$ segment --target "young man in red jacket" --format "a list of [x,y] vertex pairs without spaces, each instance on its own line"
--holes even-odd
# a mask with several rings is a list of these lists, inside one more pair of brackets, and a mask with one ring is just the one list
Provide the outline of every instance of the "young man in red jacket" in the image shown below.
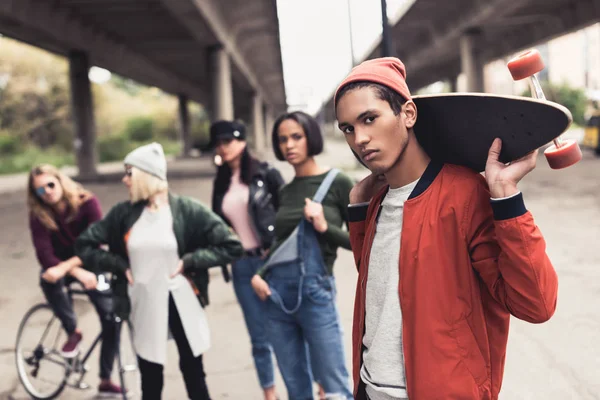
[[[490,148],[484,179],[480,174],[461,166],[441,164],[430,158],[419,144],[413,130],[418,115],[405,80],[407,71],[401,61],[395,58],[369,60],[356,67],[340,85],[335,96],[336,115],[348,144],[373,174],[355,186],[350,195],[350,237],[359,275],[356,295],[353,332],[353,362],[354,394],[357,399],[385,400],[398,399],[424,400],[435,399],[498,399],[502,379],[510,315],[534,323],[547,321],[555,311],[558,285],[555,271],[545,252],[545,241],[526,208],[516,184],[535,167],[537,151],[507,166],[497,160],[502,144],[498,138]],[[469,118],[466,111],[456,118]]]

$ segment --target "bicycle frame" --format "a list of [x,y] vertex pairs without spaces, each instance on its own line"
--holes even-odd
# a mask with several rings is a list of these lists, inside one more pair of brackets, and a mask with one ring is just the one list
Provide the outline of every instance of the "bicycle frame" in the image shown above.
[[[86,384],[82,384],[84,378],[87,371],[85,364],[98,344],[102,338],[102,331],[96,337],[83,358],[79,359],[79,355],[70,360],[66,359],[70,368],[69,374],[73,372],[81,374],[76,384],[77,389],[85,389],[89,386]],[[85,290],[74,289],[69,286],[68,291],[68,296],[72,299],[73,295],[85,295],[87,294]]]
[[[84,376],[87,371],[85,368],[85,364],[87,360],[101,339],[102,332],[100,332],[81,361],[79,361],[81,369],[81,373],[79,381],[77,382],[77,386],[81,388]],[[116,356],[118,364],[120,382],[122,387],[124,390],[123,396],[123,400],[127,400],[127,395],[126,391],[124,373],[130,369],[122,364],[121,354],[120,343],[117,348],[117,352]],[[69,288],[69,294],[71,297],[75,294],[76,295],[85,295],[87,291]],[[115,320],[118,325],[117,332],[121,333],[121,327],[124,321],[122,321],[120,317],[114,316]],[[129,321],[126,321],[130,330],[131,333],[131,326]],[[131,336],[129,340],[132,340]]]
[[[31,391],[36,391],[27,375],[31,372],[31,376],[36,377],[40,360],[45,359],[51,363],[58,363],[64,370],[65,374],[55,390],[50,396],[56,397],[61,393],[65,385],[78,389],[88,389],[89,385],[83,382],[85,376],[88,371],[86,364],[102,338],[101,330],[84,353],[84,349],[72,358],[64,358],[59,350],[59,341],[63,330],[60,326],[56,338],[53,332],[57,322],[60,325],[58,318],[53,314],[51,318],[39,321],[44,324],[39,327],[43,329],[41,337],[29,355],[23,355],[20,343],[22,332],[29,318],[40,310],[46,309],[52,312],[52,307],[46,303],[41,303],[31,307],[22,319],[17,337],[16,354],[19,377],[29,394],[34,395]],[[112,318],[118,327],[116,340],[118,344],[115,355],[118,363],[120,383],[124,391],[122,396],[123,400],[128,398],[127,388],[125,382],[125,373],[137,369],[136,361],[131,365],[123,365],[122,352],[120,340],[121,328],[124,322],[126,323],[129,329],[129,337],[133,349],[132,329],[130,321],[123,320],[113,313],[105,317]],[[67,294],[72,303],[73,295],[88,295],[87,291],[67,286]],[[111,296],[110,292],[101,291],[103,295]],[[44,344],[48,338],[49,346]],[[24,357],[19,358],[19,354]],[[25,371],[29,368],[29,372]]]
[[87,351],[84,357],[81,360],[78,356],[70,360],[66,359],[70,368],[69,374],[73,372],[81,374],[75,385],[79,389],[85,389],[89,387],[87,384],[82,383],[86,373],[87,373],[87,369],[85,365],[88,359],[100,341],[101,339],[102,333],[99,333],[96,337],[94,341]]
[[88,359],[95,348],[100,341],[101,339],[102,333],[99,333],[95,339],[93,343],[90,347],[86,354],[81,361],[83,363],[85,363]]
[[[85,389],[89,387],[87,384],[81,384],[87,371],[85,364],[93,351],[102,338],[102,331],[97,336],[85,355],[81,360],[77,356],[72,360],[78,364],[74,367],[71,365],[72,370],[68,373],[74,372],[81,374],[75,386],[79,389]],[[120,343],[116,356],[118,365],[120,382],[124,392],[122,396],[123,400],[127,400],[127,389],[125,383],[124,373],[132,369],[130,369],[122,364],[121,354]],[[117,333],[121,331],[120,327],[123,322],[119,317],[115,317],[116,321],[119,326]],[[129,321],[127,322],[130,329]]]

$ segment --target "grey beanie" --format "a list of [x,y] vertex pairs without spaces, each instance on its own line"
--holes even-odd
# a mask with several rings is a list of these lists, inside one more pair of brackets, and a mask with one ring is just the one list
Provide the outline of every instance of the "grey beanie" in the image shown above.
[[164,153],[163,148],[159,143],[154,142],[137,148],[131,152],[125,157],[124,162],[126,164],[137,168],[161,179],[166,181],[167,165]]

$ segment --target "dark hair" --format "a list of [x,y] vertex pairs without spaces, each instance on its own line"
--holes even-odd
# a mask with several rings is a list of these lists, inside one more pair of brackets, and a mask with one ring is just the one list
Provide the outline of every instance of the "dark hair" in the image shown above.
[[[251,183],[253,177],[257,170],[259,162],[251,155],[247,145],[242,152],[240,167],[240,178],[243,183],[247,185]],[[228,189],[231,181],[232,171],[229,165],[226,162],[217,168],[217,171],[214,183],[214,191],[217,193],[225,193]]]
[[337,94],[335,100],[336,108],[335,112],[337,116],[337,105],[343,96],[347,93],[354,90],[371,87],[376,91],[378,98],[387,102],[395,115],[399,114],[406,99],[392,89],[384,85],[378,83],[367,81],[359,81],[350,83],[342,88]]
[[323,136],[318,122],[311,116],[301,111],[294,111],[296,112],[287,113],[280,115],[275,121],[272,132],[272,144],[274,153],[277,159],[281,161],[285,160],[279,146],[278,130],[282,122],[286,120],[293,120],[301,126],[307,139],[308,156],[314,156],[320,154],[323,150]]

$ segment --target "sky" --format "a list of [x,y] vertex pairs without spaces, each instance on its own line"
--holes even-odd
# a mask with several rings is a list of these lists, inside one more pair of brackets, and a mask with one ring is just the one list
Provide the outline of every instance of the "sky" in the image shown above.
[[[326,101],[351,68],[352,64],[351,58],[350,33],[351,31],[356,62],[362,61],[382,34],[381,0],[277,0],[278,9],[283,68],[288,105],[295,110],[302,110],[312,113],[316,112],[322,103]],[[392,25],[406,7],[415,0],[387,0],[387,15]],[[350,29],[348,8],[350,9],[351,25]]]

